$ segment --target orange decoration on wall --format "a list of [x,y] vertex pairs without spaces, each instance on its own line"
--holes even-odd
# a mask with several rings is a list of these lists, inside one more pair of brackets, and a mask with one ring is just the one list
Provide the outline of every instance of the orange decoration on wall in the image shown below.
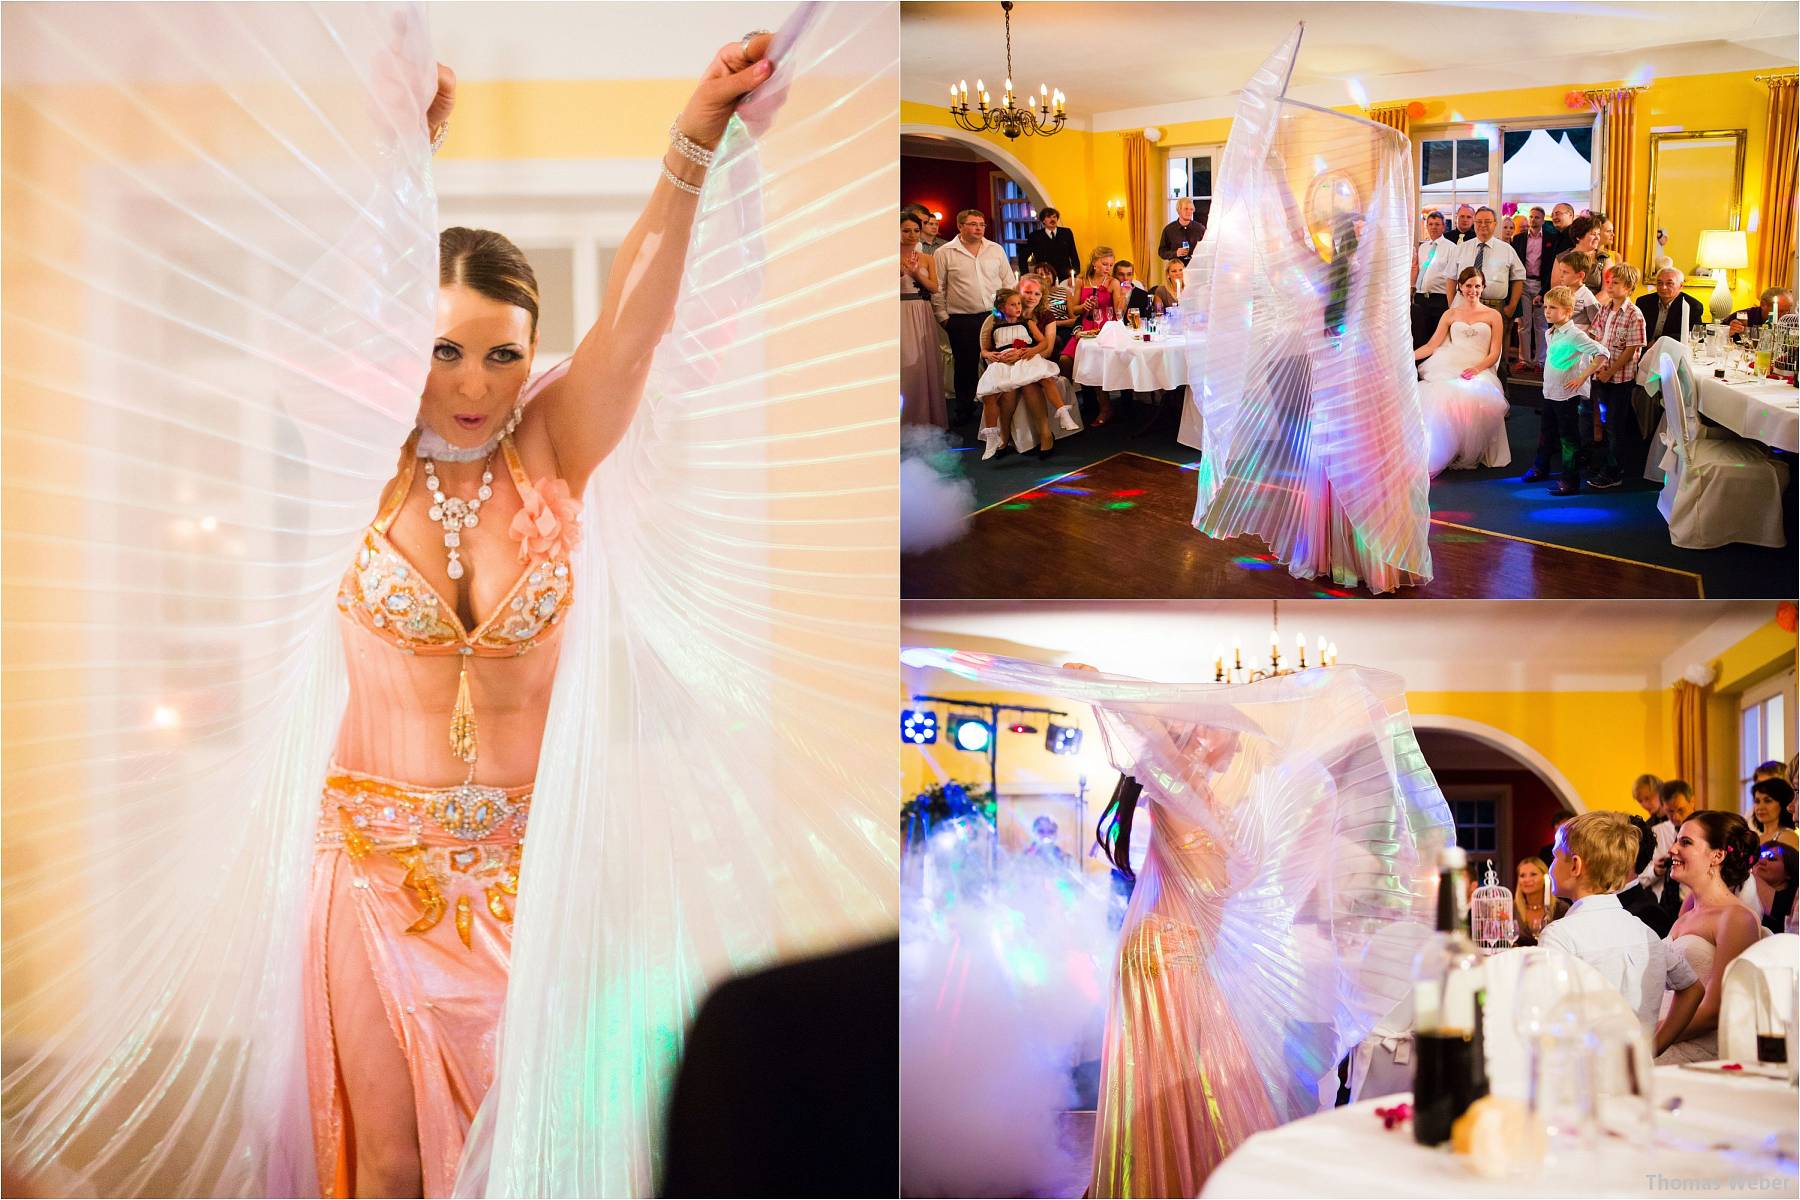
[[1781,602],[1777,608],[1775,617],[1778,627],[1784,631],[1790,633],[1796,632],[1797,618],[1800,614],[1800,610],[1794,602]]
[[1406,111],[1409,118],[1414,120],[1422,118],[1426,113],[1427,109],[1425,104],[1421,101],[1417,100],[1412,100],[1406,106]]

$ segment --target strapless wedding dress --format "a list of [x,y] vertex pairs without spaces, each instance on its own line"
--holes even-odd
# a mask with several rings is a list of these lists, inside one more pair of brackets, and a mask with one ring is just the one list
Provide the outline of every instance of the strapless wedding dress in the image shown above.
[[1466,381],[1460,373],[1487,358],[1491,334],[1490,325],[1478,322],[1454,322],[1447,341],[1421,364],[1418,394],[1427,433],[1429,473],[1434,477],[1446,469],[1509,465],[1511,459],[1505,424],[1509,401],[1491,368]]
[[[1711,1061],[1719,1058],[1716,1028],[1694,1038],[1676,1042],[1656,1058],[1658,1064]],[[1713,943],[1696,934],[1684,934],[1672,940],[1672,946],[1687,959],[1689,964],[1703,983],[1711,978],[1716,948]]]

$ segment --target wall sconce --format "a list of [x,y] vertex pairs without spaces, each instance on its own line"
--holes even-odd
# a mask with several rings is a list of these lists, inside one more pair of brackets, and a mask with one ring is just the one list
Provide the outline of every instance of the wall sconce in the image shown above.
[[1124,199],[1109,199],[1106,203],[1106,209],[1109,216],[1122,219],[1125,214],[1126,203]]

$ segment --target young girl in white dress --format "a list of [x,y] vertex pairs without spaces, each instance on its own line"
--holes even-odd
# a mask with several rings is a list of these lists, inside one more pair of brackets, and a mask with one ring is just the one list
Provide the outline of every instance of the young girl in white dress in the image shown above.
[[1434,477],[1447,469],[1507,465],[1511,459],[1505,424],[1509,404],[1494,370],[1504,341],[1501,315],[1481,302],[1485,279],[1479,270],[1470,266],[1459,275],[1455,300],[1442,316],[1431,338],[1415,351],[1415,359],[1423,359],[1418,394],[1427,432],[1429,473]]
[[1042,414],[1047,406],[1042,382],[1056,377],[1060,372],[1049,359],[1033,352],[1044,339],[1036,324],[1023,316],[1023,298],[1018,290],[1006,289],[996,294],[992,324],[987,328],[982,347],[983,358],[988,364],[978,383],[977,393],[983,407],[980,437],[985,445],[982,460],[992,458],[1005,447],[1006,431],[1010,429],[1022,392],[1033,413]]

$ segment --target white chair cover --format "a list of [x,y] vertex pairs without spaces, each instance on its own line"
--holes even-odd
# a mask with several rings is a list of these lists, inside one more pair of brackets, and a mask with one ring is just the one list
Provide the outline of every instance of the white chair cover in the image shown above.
[[1686,348],[1673,339],[1662,338],[1652,345],[1639,378],[1651,395],[1663,390],[1666,418],[1661,438],[1667,448],[1661,462],[1665,478],[1657,508],[1668,522],[1672,543],[1681,548],[1708,549],[1736,542],[1780,548],[1785,546],[1781,499],[1788,479],[1787,466],[1771,458],[1761,447],[1718,430],[1701,427],[1696,389]]
[[1758,1002],[1771,1005],[1784,1030],[1795,1018],[1795,973],[1800,970],[1800,934],[1769,934],[1743,952],[1727,966],[1722,984],[1718,1028],[1720,1057],[1725,1060],[1754,1062],[1757,1058]]

